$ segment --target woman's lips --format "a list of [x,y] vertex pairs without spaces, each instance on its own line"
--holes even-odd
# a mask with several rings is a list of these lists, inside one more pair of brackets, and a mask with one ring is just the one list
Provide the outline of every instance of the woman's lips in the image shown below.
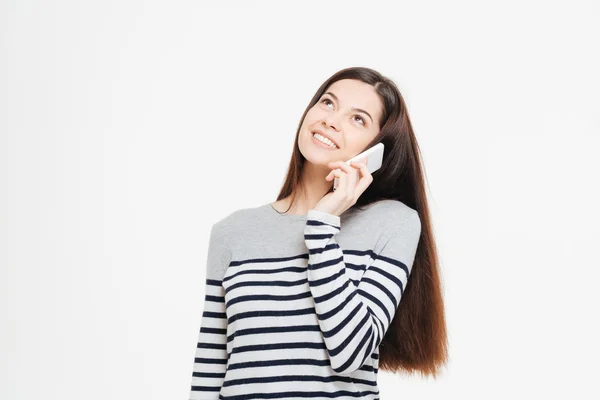
[[311,137],[312,141],[318,145],[319,145],[324,148],[333,151],[338,149],[336,148],[334,148],[322,142],[315,138],[313,134],[311,132]]

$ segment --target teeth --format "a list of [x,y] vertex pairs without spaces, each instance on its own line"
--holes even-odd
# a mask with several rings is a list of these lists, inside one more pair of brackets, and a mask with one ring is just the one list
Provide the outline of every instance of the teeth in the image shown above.
[[333,148],[337,148],[337,147],[332,141],[327,138],[323,136],[318,133],[313,133],[314,137],[320,141],[328,145]]

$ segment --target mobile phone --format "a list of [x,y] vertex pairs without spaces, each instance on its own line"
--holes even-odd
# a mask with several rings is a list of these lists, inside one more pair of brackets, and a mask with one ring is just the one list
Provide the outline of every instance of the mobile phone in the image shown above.
[[[351,161],[359,161],[366,156],[367,158],[367,166],[369,173],[373,173],[381,167],[383,159],[384,147],[383,143],[377,143],[377,144],[364,151],[345,162],[349,165]],[[336,190],[338,182],[337,176],[334,180],[333,190]]]

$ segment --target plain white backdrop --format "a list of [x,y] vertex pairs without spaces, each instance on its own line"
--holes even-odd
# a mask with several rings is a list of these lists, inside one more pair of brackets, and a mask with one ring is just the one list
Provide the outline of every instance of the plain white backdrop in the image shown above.
[[379,373],[381,399],[463,399],[598,398],[598,339],[600,210],[599,180],[600,120],[599,3],[595,1],[509,1],[329,2],[53,1],[1,0],[0,5],[0,399],[187,399],[203,302],[206,252],[211,225],[235,210],[274,201],[284,177],[302,112],[321,83],[338,70],[350,66],[368,66],[395,80],[405,98],[422,153],[442,271],[451,359],[438,380]]

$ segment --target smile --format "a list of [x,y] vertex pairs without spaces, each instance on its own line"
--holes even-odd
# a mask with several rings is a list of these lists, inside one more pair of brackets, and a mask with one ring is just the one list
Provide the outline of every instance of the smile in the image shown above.
[[334,150],[339,148],[331,141],[318,133],[312,133],[313,141],[314,141],[323,146],[324,147]]

